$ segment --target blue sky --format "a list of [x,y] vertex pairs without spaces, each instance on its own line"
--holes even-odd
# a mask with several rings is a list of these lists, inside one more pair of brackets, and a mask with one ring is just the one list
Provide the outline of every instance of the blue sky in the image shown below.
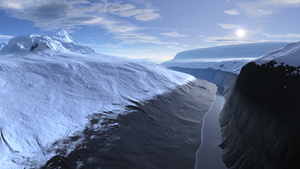
[[[154,61],[159,62],[172,59],[178,52],[192,49],[222,45],[257,42],[262,42],[285,41],[292,42],[300,40],[300,24],[297,17],[300,16],[300,0],[168,0],[56,0],[1,0],[0,5],[0,19],[1,23],[0,32],[0,42],[6,42],[12,37],[25,34],[38,33],[49,35],[61,28],[66,29],[76,41],[92,48],[96,51],[101,53],[118,56],[123,56],[133,58],[148,58]],[[239,38],[236,34],[237,29],[243,29],[245,32],[245,36]]]

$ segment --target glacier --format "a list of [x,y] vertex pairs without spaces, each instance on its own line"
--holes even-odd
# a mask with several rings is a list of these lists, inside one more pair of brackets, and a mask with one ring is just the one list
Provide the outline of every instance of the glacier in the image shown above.
[[[0,149],[1,153],[0,166],[4,168],[37,168],[55,154],[53,143],[78,134],[85,128],[90,116],[95,113],[115,112],[105,115],[114,118],[118,115],[124,113],[124,108],[136,102],[148,100],[158,95],[171,91],[180,86],[196,79],[192,76],[167,69],[160,65],[150,62],[109,56],[93,52],[94,50],[76,43],[65,31],[61,30],[53,36],[34,34],[15,37],[2,47],[0,53],[0,124]],[[72,149],[72,144],[67,148]]]

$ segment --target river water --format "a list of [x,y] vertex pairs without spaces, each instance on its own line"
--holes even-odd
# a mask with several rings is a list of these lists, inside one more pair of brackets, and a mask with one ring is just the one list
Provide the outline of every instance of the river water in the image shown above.
[[223,96],[217,95],[216,94],[215,100],[213,103],[211,108],[207,113],[204,118],[204,121],[202,131],[202,143],[198,150],[196,154],[196,160],[195,169],[226,169],[226,167],[223,162],[221,156],[222,151],[220,147],[219,146],[221,142],[221,131],[219,123],[219,119],[220,113],[222,110],[225,100]]

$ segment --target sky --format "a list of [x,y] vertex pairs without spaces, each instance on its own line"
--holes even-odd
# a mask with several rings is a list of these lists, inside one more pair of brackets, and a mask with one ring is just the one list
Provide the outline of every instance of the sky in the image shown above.
[[300,23],[297,17],[300,17],[300,0],[0,0],[0,42],[8,42],[10,38],[20,35],[35,33],[50,35],[61,28],[66,30],[78,43],[91,47],[97,52],[110,55],[127,57],[137,59],[149,59],[158,63],[172,59],[179,52],[193,49],[232,44],[263,42],[277,42],[279,41],[290,42],[300,41]]

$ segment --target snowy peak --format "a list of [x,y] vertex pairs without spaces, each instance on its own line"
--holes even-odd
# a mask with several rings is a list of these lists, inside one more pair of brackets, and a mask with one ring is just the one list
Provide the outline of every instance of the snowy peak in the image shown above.
[[94,52],[93,49],[89,48],[90,47],[83,46],[75,42],[71,36],[65,31],[61,29],[51,37],[49,36],[38,34],[34,34],[18,36],[13,38],[6,45],[5,43],[0,45],[0,53],[3,54],[10,54],[19,53],[38,52],[43,52],[41,51],[47,52],[51,52],[52,51],[60,53],[70,53],[72,52],[85,54]]
[[10,40],[7,45],[6,44],[0,52],[5,54],[8,53],[10,54],[24,52],[39,52],[47,50],[59,51],[64,53],[68,51],[68,50],[63,47],[62,44],[57,41],[52,40],[49,36],[42,35],[36,34],[29,34],[31,35],[27,35],[19,36],[15,37]]
[[53,35],[52,34],[52,39],[55,40],[66,43],[75,43],[75,42],[71,36],[63,29],[61,29],[58,31]]
[[61,29],[58,31],[53,35],[52,34],[52,39],[60,42],[64,48],[65,48],[71,51],[72,52],[81,53],[85,54],[86,53],[90,53],[94,52],[94,50],[88,47],[84,46],[81,45],[76,42],[75,41],[64,29]]
[[297,43],[292,43],[282,48],[266,54],[256,60],[256,63],[260,65],[271,61],[275,61],[276,63],[276,65],[287,65],[291,66],[296,67],[300,66],[300,42],[295,42]]

